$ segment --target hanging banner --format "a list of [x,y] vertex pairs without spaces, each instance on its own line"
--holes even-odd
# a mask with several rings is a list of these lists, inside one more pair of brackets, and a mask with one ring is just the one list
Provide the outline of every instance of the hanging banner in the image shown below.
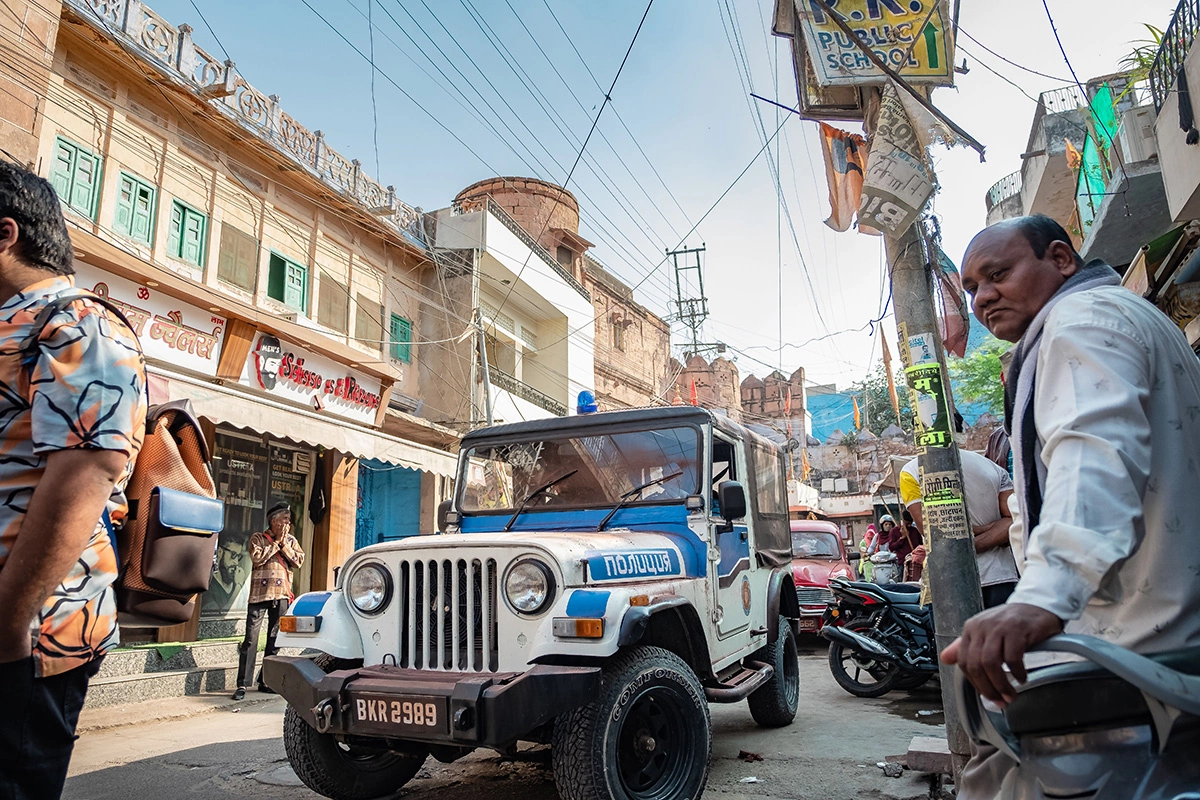
[[315,410],[373,426],[381,401],[381,382],[351,370],[331,359],[308,352],[271,334],[259,332],[255,337],[239,383],[267,393],[280,399],[307,405]]
[[[952,86],[954,77],[951,15],[948,0],[827,0],[826,4],[842,17],[857,39],[871,49],[878,58],[912,84]],[[884,84],[888,78],[859,47],[814,0],[795,0],[816,82],[822,87]]]
[[911,226],[933,193],[934,185],[931,171],[925,160],[925,149],[920,140],[894,85],[889,84],[882,90],[878,120],[871,144],[858,215],[860,229],[867,227],[884,232],[894,237],[900,235]]
[[821,142],[827,177],[831,215],[824,223],[836,231],[843,232],[849,229],[853,221],[862,192],[867,148],[865,139],[861,136],[835,128],[824,123],[820,123]]
[[227,321],[224,317],[183,302],[154,288],[106,273],[88,264],[75,261],[75,286],[91,291],[116,303],[122,310],[137,336],[145,356],[149,359],[210,376],[215,375]]

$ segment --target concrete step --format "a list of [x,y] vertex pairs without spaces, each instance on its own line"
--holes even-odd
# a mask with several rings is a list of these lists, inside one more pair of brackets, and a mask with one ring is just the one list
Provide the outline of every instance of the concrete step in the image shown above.
[[113,705],[93,707],[85,706],[79,718],[76,732],[83,736],[111,729],[179,719],[185,719],[217,711],[229,713],[239,713],[252,708],[261,713],[265,705],[281,714],[287,704],[277,695],[265,694],[252,690],[248,691],[243,701],[233,701],[231,692],[223,691],[217,692],[203,692],[195,695],[165,698],[136,702],[123,702]]
[[197,695],[202,692],[234,692],[238,668],[235,662],[180,670],[147,672],[140,674],[97,677],[90,682],[84,708],[95,708],[167,698]]
[[96,679],[114,678],[152,673],[186,671],[238,662],[238,641],[218,640],[175,644],[148,645],[111,650],[106,656]]

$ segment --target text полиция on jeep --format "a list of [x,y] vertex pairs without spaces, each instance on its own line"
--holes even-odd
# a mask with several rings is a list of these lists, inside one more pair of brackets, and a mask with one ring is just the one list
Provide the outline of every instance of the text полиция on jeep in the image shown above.
[[391,793],[412,778],[429,755],[448,762],[482,746],[510,752],[521,741],[550,743],[557,790],[567,800],[699,798],[707,781],[711,739],[708,703],[748,700],[750,713],[761,726],[787,726],[795,716],[800,687],[793,624],[799,612],[791,575],[785,471],[777,446],[720,416],[693,406],[602,413],[495,426],[464,437],[455,497],[439,514],[442,534],[374,545],[354,553],[340,571],[336,591],[301,595],[283,619],[279,646],[320,650],[318,658],[273,656],[265,660],[264,681],[288,701],[283,734],[289,761],[306,786],[330,798],[354,800]]

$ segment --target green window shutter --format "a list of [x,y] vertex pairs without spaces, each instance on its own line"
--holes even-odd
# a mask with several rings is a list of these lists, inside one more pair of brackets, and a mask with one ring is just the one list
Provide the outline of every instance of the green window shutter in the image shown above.
[[131,237],[139,241],[149,243],[151,238],[155,191],[153,187],[139,183],[135,189],[132,206],[132,224],[130,232]]
[[390,320],[390,337],[391,341],[390,354],[392,358],[409,364],[411,358],[411,321],[392,313]]
[[96,192],[99,180],[99,159],[88,153],[77,151],[77,155],[70,194],[70,206],[77,211],[90,217],[95,214],[95,202]]
[[130,176],[122,174],[119,180],[117,203],[114,222],[114,229],[118,232],[129,236],[133,236],[133,220],[135,197],[138,187]]
[[285,260],[277,254],[271,253],[269,261],[269,266],[267,292],[268,297],[284,303],[287,266]]
[[303,312],[307,310],[307,267],[287,261],[286,277],[284,291],[284,303]]
[[71,189],[75,168],[77,149],[60,139],[56,141],[54,160],[51,175],[51,182],[61,202],[69,204],[71,200]]
[[184,217],[184,208],[180,203],[176,202],[172,206],[168,244],[168,255],[178,258],[182,256],[182,236]]
[[190,263],[197,265],[202,264],[204,234],[206,219],[203,215],[190,209],[184,209],[182,235],[181,258]]

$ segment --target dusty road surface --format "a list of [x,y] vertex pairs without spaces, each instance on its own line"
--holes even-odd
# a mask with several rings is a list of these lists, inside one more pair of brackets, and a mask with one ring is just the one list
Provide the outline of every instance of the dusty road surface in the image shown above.
[[[941,712],[918,714],[941,708],[936,681],[913,693],[897,692],[876,700],[853,698],[838,687],[830,676],[823,646],[809,642],[801,647],[802,694],[798,719],[788,728],[764,731],[753,724],[745,704],[711,706],[714,734],[712,769],[705,797],[738,800],[745,798],[799,798],[805,800],[902,800],[931,797],[928,780],[907,771],[898,779],[886,778],[875,764],[888,755],[904,753],[913,735],[944,736]],[[243,706],[237,713],[221,710],[186,719],[130,726],[85,733],[77,744],[64,800],[138,800],[161,797],[223,800],[227,798],[318,798],[302,786],[289,768],[280,736],[284,702],[276,697],[267,702]],[[490,751],[480,751],[449,766],[430,759],[418,777],[396,796],[436,800],[498,800],[556,800],[547,748],[534,748],[509,761]],[[737,757],[742,750],[760,754],[764,761],[747,764]]]

